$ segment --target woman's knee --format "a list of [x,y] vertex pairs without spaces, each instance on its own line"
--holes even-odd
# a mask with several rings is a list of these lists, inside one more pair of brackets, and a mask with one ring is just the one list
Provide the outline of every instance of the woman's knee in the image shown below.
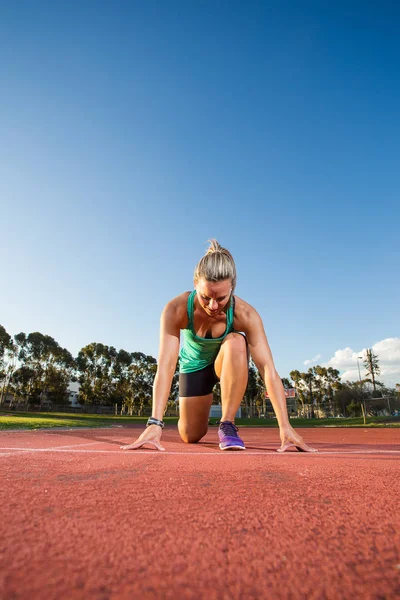
[[187,426],[179,420],[178,423],[178,430],[181,438],[183,442],[188,443],[197,443],[205,436],[207,432],[207,427],[203,430],[197,430],[195,431]]
[[239,352],[247,356],[247,344],[244,335],[237,333],[233,332],[228,334],[223,342],[223,346],[229,347],[231,349],[236,353]]
[[188,443],[190,444],[197,443],[202,439],[203,435],[199,436],[197,436],[189,434],[180,434],[181,438],[184,443]]

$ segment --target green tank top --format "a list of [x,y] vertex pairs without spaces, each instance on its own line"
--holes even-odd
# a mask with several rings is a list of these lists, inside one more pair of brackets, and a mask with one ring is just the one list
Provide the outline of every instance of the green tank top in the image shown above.
[[226,336],[234,330],[233,326],[234,316],[234,300],[232,295],[226,315],[227,318],[226,329],[223,335],[218,338],[204,338],[197,336],[194,330],[194,300],[196,293],[196,289],[189,295],[187,304],[188,316],[188,327],[182,331],[183,341],[179,356],[180,360],[180,373],[188,373],[198,371],[208,366],[213,363]]

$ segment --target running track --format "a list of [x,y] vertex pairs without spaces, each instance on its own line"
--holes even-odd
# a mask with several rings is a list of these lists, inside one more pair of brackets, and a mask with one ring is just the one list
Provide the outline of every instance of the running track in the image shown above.
[[178,440],[176,427],[167,427],[163,436],[166,453],[153,450],[122,451],[119,446],[136,438],[142,427],[8,432],[0,434],[0,596],[2,600],[36,599],[45,600],[184,599],[231,600],[264,599],[273,600],[392,600],[400,596],[400,521],[399,517],[400,477],[400,429],[300,429],[305,440],[319,449],[319,454],[276,453],[279,442],[277,429],[240,428],[248,448],[247,452],[223,453],[217,447],[217,429],[213,426],[201,444],[187,446]]

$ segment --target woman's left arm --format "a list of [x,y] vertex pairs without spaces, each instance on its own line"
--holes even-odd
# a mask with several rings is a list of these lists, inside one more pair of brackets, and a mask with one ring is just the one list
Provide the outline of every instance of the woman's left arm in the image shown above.
[[244,330],[249,344],[249,349],[254,362],[262,377],[266,386],[275,413],[277,418],[280,430],[281,446],[277,452],[283,452],[293,445],[300,451],[311,452],[317,452],[317,450],[307,445],[290,424],[287,410],[286,399],[282,382],[275,368],[272,355],[261,318],[255,309],[249,306],[245,320],[245,326]]

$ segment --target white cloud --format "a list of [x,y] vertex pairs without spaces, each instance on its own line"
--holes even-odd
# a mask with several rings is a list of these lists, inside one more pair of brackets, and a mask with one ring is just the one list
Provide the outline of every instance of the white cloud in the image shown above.
[[388,338],[374,344],[372,348],[375,354],[377,354],[380,360],[384,361],[388,363],[396,365],[400,368],[400,338]]
[[[388,338],[375,343],[372,347],[373,352],[378,356],[380,370],[380,374],[377,379],[388,386],[393,387],[400,382],[400,338]],[[322,366],[337,368],[341,373],[342,381],[350,380],[351,381],[359,379],[357,357],[362,357],[359,363],[361,378],[365,377],[366,373],[363,361],[366,355],[366,350],[365,348],[357,352],[348,347],[336,351],[333,357],[326,363]]]
[[304,365],[306,365],[306,366],[316,362],[321,358],[321,354],[317,354],[314,358],[310,359],[304,361]]

